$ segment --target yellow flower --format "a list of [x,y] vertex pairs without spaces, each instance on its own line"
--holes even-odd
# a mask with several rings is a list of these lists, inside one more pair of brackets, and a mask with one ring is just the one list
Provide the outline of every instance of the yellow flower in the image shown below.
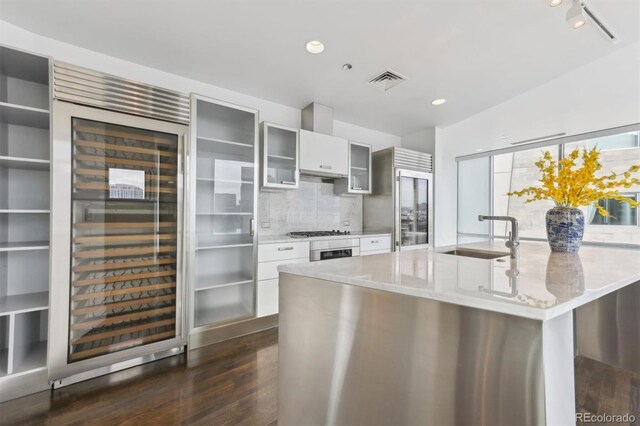
[[[576,148],[560,161],[556,162],[549,151],[545,151],[541,159],[534,163],[541,174],[540,182],[543,186],[537,187],[528,187],[518,191],[508,192],[509,196],[527,197],[527,203],[539,200],[553,200],[557,206],[574,208],[594,204],[597,209],[602,216],[608,216],[609,212],[596,202],[601,199],[612,199],[628,204],[632,207],[639,207],[640,203],[622,195],[617,188],[629,188],[633,185],[640,184],[640,179],[631,175],[640,172],[640,164],[634,165],[624,172],[618,174],[614,172],[600,177],[595,175],[603,167],[599,160],[600,152],[596,149]],[[582,161],[582,166],[576,169],[576,161],[579,157]]]

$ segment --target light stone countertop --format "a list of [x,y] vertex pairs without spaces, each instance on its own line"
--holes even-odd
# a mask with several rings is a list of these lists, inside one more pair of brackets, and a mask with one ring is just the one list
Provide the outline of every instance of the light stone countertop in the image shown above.
[[258,243],[261,244],[280,243],[295,242],[318,241],[323,240],[330,240],[351,238],[372,237],[391,236],[391,233],[379,232],[353,232],[348,235],[342,235],[319,237],[312,237],[306,238],[292,237],[288,235],[272,235],[258,236]]
[[[633,283],[640,281],[640,250],[619,249],[583,246],[577,255],[551,252],[546,242],[522,242],[520,246],[520,259],[511,260],[503,242],[487,242],[437,248],[433,250],[415,250],[300,264],[283,265],[278,268],[280,272],[391,292],[540,320],[548,320]],[[490,260],[458,256],[440,253],[456,247],[504,252],[506,257]]]

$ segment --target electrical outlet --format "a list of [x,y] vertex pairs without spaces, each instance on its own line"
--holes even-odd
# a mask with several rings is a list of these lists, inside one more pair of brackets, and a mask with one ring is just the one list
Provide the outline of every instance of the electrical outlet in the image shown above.
[[343,226],[350,226],[350,222],[349,220],[345,220],[344,222],[343,220]]
[[270,222],[261,222],[261,228],[264,229],[270,228],[271,226]]

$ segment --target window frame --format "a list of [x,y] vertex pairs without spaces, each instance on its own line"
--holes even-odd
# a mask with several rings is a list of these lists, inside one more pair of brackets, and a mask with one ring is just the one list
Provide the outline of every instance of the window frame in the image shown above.
[[[458,222],[460,215],[460,206],[457,200],[460,189],[458,177],[459,171],[459,165],[462,161],[488,157],[490,162],[489,169],[489,189],[488,194],[490,198],[489,209],[489,215],[494,215],[494,205],[493,201],[494,191],[494,162],[497,155],[511,153],[539,148],[549,149],[555,145],[558,150],[558,160],[564,158],[565,145],[573,142],[577,142],[625,133],[635,132],[638,146],[600,151],[608,151],[634,149],[640,149],[640,123],[569,136],[558,137],[525,143],[512,143],[513,146],[489,151],[456,157],[456,206],[456,237],[459,241],[460,237],[475,238],[482,238],[490,241],[507,239],[507,237],[495,234],[493,221],[489,221],[488,234],[481,234],[458,232]],[[612,243],[593,241],[583,241],[583,245],[618,247],[640,249],[640,244]],[[611,225],[607,224],[587,226],[617,226],[640,227],[640,209],[636,209],[636,225]],[[521,241],[546,241],[546,238],[526,237],[520,236]],[[622,194],[636,194],[636,200],[640,199],[640,192],[631,191]]]
[[[640,226],[640,220],[639,215],[638,208],[634,208],[635,212],[635,223],[631,224],[609,223],[609,217],[611,216],[604,217],[606,223],[596,224],[588,223],[587,226],[611,226],[618,227],[622,226],[631,227],[636,227]],[[624,192],[619,195],[631,198],[633,198],[637,203],[640,198],[640,192]],[[600,202],[602,200],[607,200],[607,202],[612,199],[601,198],[596,202]],[[609,206],[604,207],[609,211]]]

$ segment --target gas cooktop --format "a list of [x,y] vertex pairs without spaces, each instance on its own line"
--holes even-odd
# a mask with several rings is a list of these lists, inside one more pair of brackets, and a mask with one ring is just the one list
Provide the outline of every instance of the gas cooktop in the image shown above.
[[331,236],[337,236],[350,235],[352,232],[348,231],[330,230],[332,231],[309,231],[289,232],[289,236],[296,238],[322,237]]

